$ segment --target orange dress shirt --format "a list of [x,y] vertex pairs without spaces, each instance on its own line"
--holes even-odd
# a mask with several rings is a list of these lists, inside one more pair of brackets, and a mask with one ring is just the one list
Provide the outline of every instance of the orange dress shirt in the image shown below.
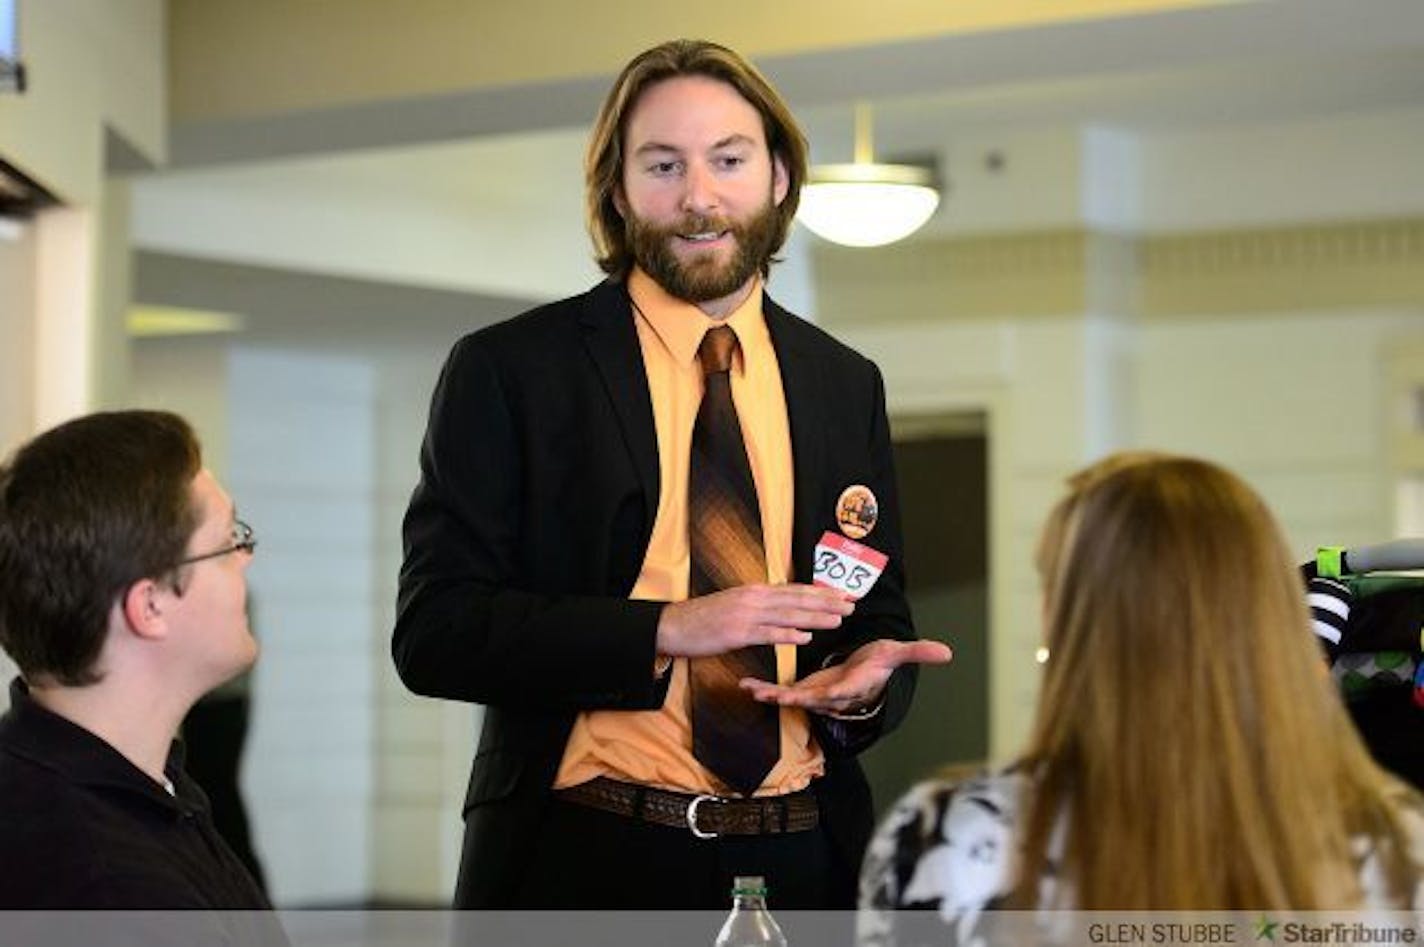
[[[660,457],[660,498],[648,549],[630,599],[676,602],[688,598],[690,556],[687,517],[688,470],[692,434],[705,383],[696,352],[707,329],[719,324],[695,306],[671,296],[637,268],[628,279],[642,357],[649,384]],[[763,290],[759,279],[741,306],[723,321],[736,332],[740,347],[732,365],[731,386],[758,495],[769,583],[785,583],[791,574],[793,470],[788,419],[779,365],[761,309]],[[600,776],[682,792],[722,793],[721,784],[693,757],[687,695],[687,660],[674,660],[667,695],[661,709],[645,711],[590,711],[577,716],[555,782],[555,789],[572,786]],[[797,791],[824,772],[824,759],[802,709],[781,708],[781,757],[755,795],[774,795]],[[778,681],[788,683],[795,678],[796,646],[777,645]]]

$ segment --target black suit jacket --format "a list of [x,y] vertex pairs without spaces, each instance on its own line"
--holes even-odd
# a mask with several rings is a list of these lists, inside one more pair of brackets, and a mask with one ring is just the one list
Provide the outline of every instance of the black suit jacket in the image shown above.
[[[467,830],[457,907],[499,907],[506,883],[517,876],[522,843],[547,798],[575,715],[593,709],[645,710],[660,707],[668,686],[651,675],[661,603],[629,600],[651,534],[659,495],[659,462],[651,400],[626,285],[610,279],[589,291],[462,337],[452,350],[436,388],[421,457],[421,476],[404,521],[404,555],[392,652],[404,683],[421,695],[482,703],[487,709],[465,803]],[[793,580],[810,582],[814,547],[824,530],[836,531],[835,504],[842,489],[855,483],[871,487],[880,502],[880,522],[864,541],[890,556],[885,573],[848,620],[798,650],[798,677],[810,673],[872,639],[914,637],[904,594],[900,526],[882,382],[874,364],[766,298],[763,309],[781,369],[789,418],[794,468]],[[853,756],[902,719],[914,688],[913,666],[893,675],[883,710],[869,722],[849,724],[812,714],[813,729],[828,758],[828,774],[816,783],[827,823],[852,876],[873,825],[868,789]]]

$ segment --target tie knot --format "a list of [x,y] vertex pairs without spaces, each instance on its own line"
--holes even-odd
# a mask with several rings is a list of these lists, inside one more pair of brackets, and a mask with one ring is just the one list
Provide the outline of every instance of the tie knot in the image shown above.
[[731,366],[732,355],[738,344],[735,333],[729,326],[719,325],[709,329],[705,334],[698,351],[698,357],[705,374],[729,372]]

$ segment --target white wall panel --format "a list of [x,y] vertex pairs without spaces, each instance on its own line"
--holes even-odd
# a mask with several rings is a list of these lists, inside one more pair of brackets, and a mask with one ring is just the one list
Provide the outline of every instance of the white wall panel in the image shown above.
[[[237,347],[231,352],[229,374],[230,450],[229,490],[261,541],[247,578],[257,609],[256,631],[266,646],[254,680],[253,722],[243,782],[252,813],[257,847],[265,863],[274,901],[280,905],[361,903],[368,895],[370,874],[370,816],[374,791],[373,639],[377,634],[372,584],[375,557],[371,502],[375,462],[375,378],[371,367],[358,359]],[[330,644],[323,652],[310,649],[313,638]]]

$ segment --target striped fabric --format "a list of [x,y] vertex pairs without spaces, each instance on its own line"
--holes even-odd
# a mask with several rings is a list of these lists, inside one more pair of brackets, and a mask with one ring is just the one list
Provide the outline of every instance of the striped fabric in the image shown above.
[[[697,353],[705,374],[705,389],[693,431],[689,474],[690,596],[767,581],[763,536],[756,490],[731,392],[729,371],[738,340],[732,328],[721,324],[708,330]],[[734,792],[751,796],[779,758],[779,711],[776,705],[758,703],[737,685],[744,676],[776,680],[774,647],[764,644],[712,657],[693,658],[689,663],[690,708],[694,757]]]
[[1313,627],[1330,657],[1334,657],[1340,653],[1344,634],[1349,618],[1353,595],[1348,586],[1340,580],[1316,576],[1309,579],[1307,600],[1311,611]]

